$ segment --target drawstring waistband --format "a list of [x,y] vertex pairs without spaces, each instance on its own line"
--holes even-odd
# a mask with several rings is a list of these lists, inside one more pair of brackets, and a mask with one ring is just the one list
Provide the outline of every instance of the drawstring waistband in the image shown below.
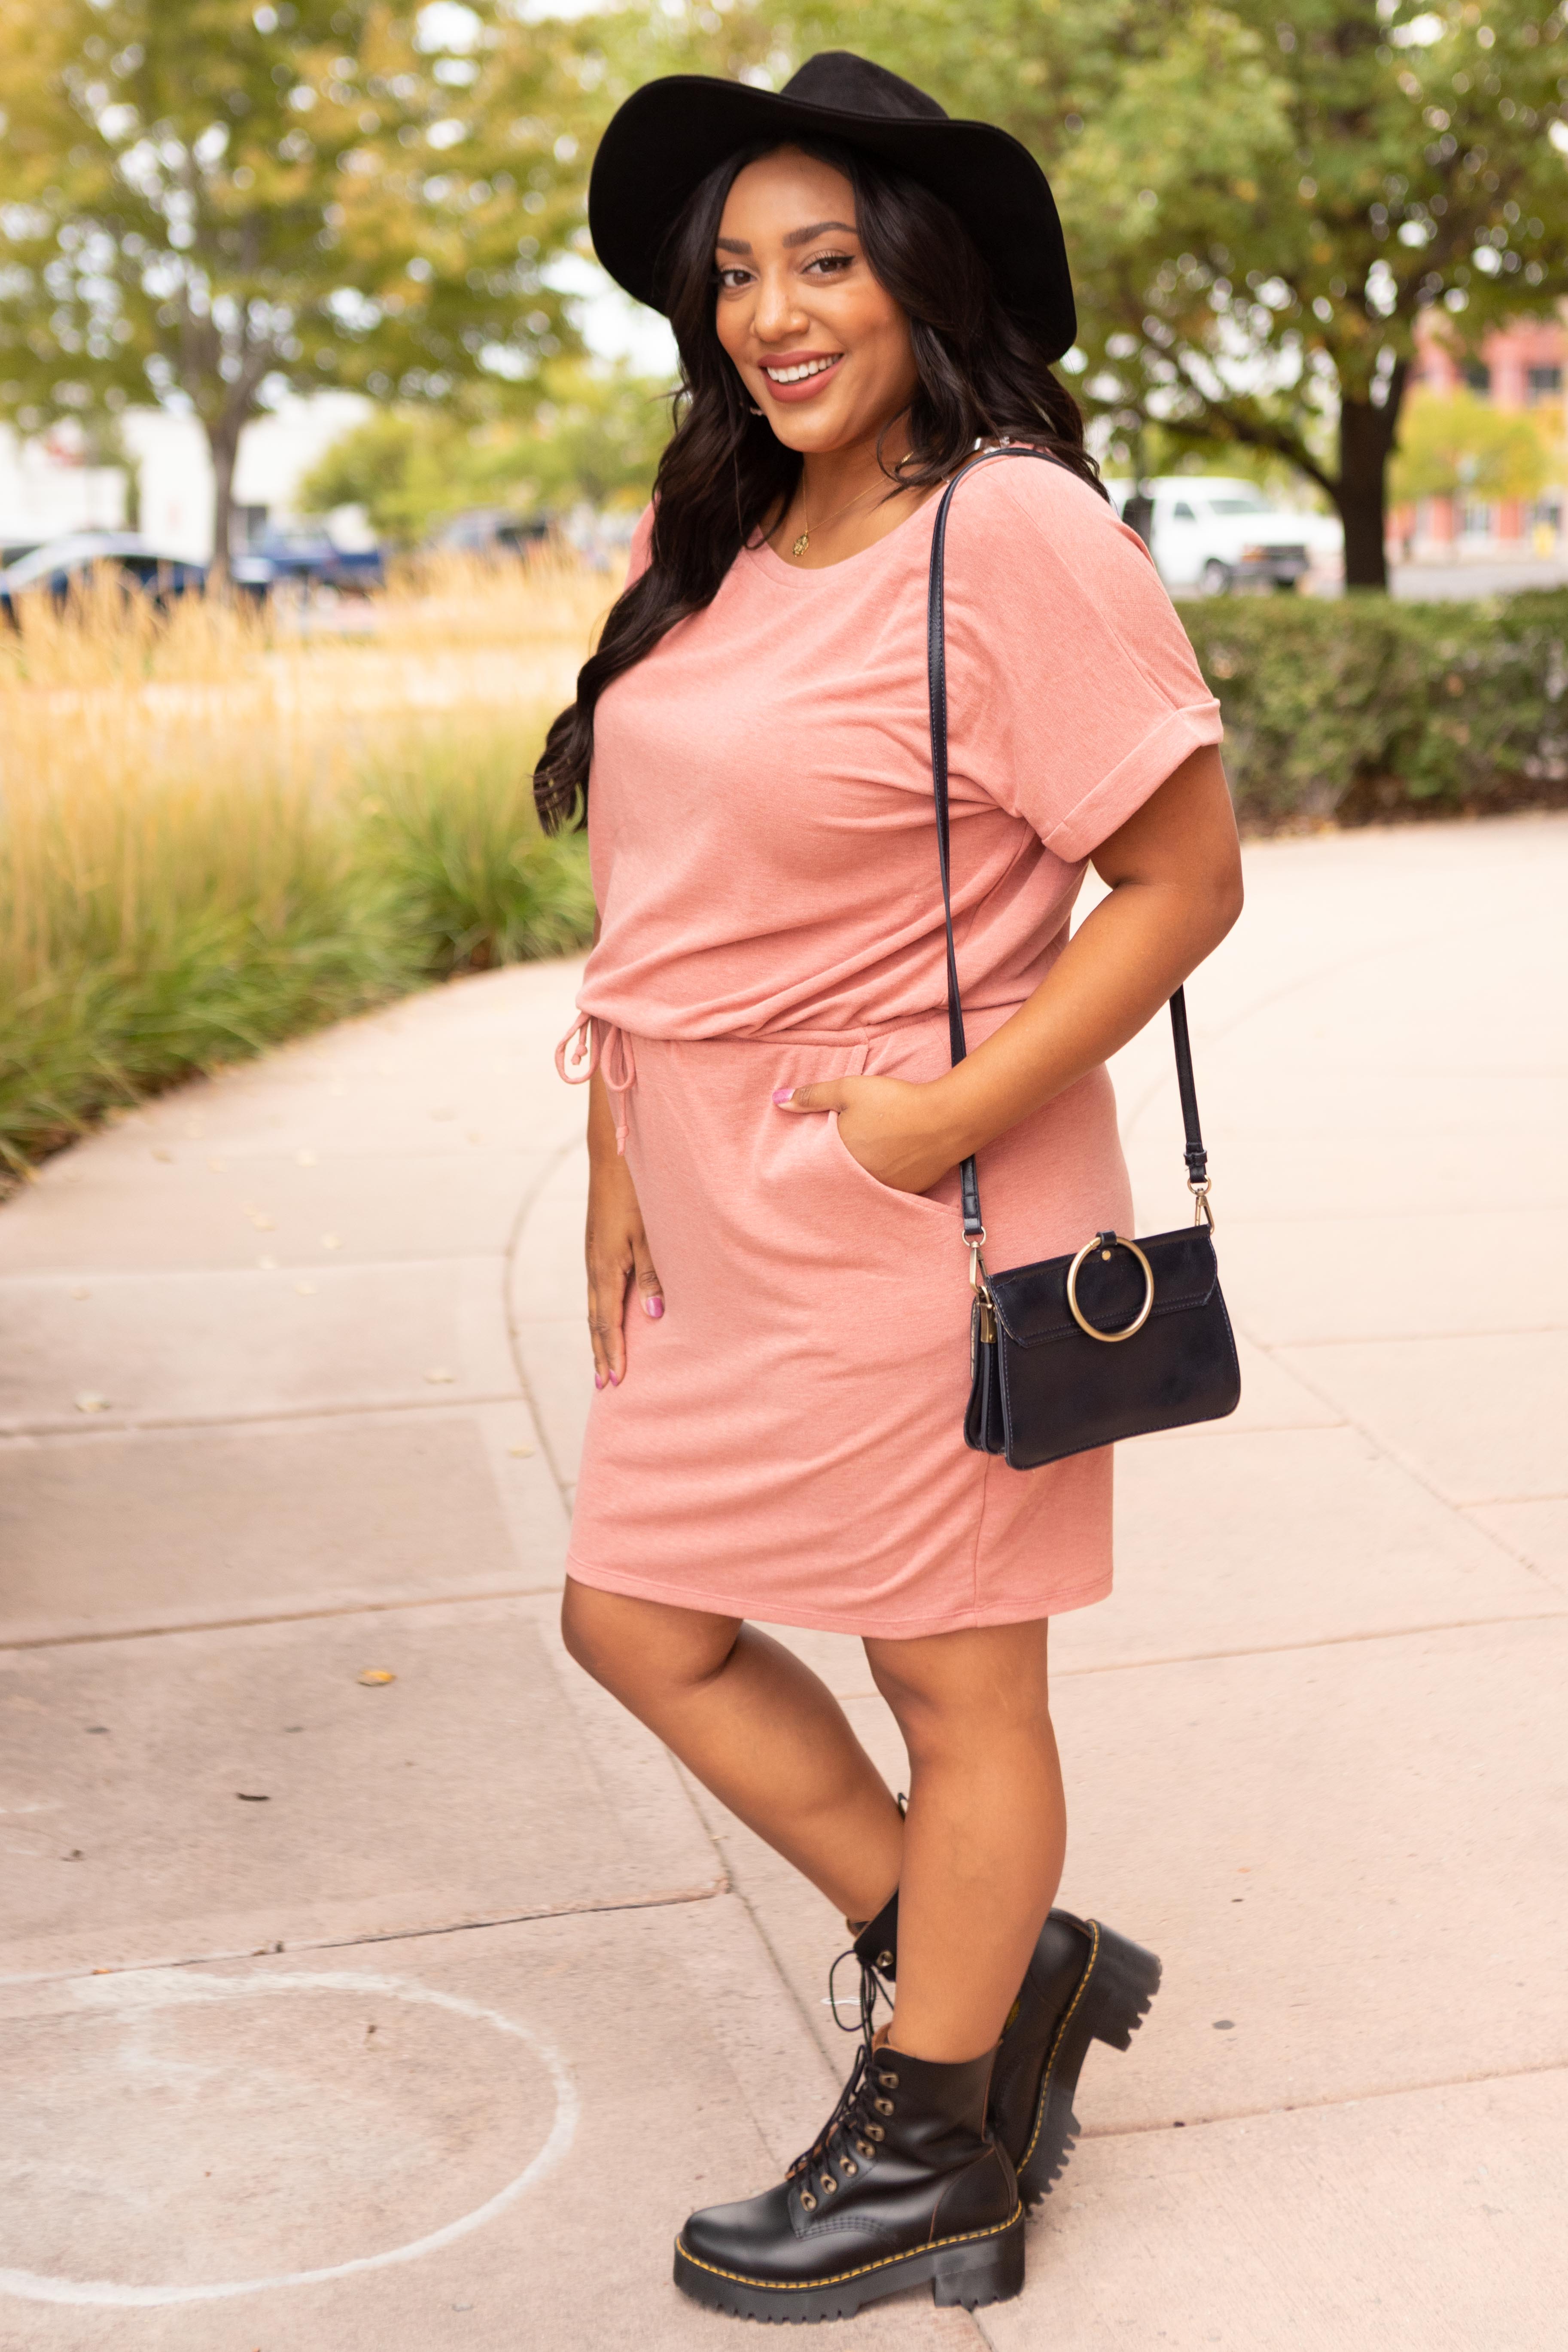
[[[612,1101],[617,1153],[624,1154],[627,1135],[627,1097],[637,1080],[636,1062],[630,1037],[623,1029],[584,1013],[555,1048],[556,1072],[567,1084],[586,1084],[597,1071],[602,1073]],[[585,1059],[588,1066],[579,1073],[574,1067]],[[568,1058],[574,1068],[566,1067]]]

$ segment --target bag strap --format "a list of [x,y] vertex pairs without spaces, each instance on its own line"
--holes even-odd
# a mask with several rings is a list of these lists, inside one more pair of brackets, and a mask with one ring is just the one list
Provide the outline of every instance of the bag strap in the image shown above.
[[[933,525],[928,591],[928,677],[932,781],[944,920],[948,1021],[952,1066],[955,1066],[967,1055],[952,913],[944,605],[945,537],[949,509],[959,482],[983,466],[998,459],[1026,457],[1056,464],[1047,454],[1027,445],[1005,443],[971,459],[945,486]],[[1183,988],[1178,987],[1170,1001],[1173,1048],[1184,1130],[1188,1185],[1197,1203],[1196,1214],[1214,1224],[1207,1196],[1206,1150],[1202,1139]],[[984,1238],[974,1157],[971,1154],[961,1164],[961,1202],[964,1239],[976,1247]]]

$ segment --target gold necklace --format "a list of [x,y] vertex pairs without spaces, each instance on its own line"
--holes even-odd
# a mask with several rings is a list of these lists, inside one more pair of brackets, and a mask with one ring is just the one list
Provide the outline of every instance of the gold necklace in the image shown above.
[[[803,513],[805,517],[805,527],[793,542],[792,554],[797,561],[809,549],[812,527],[805,507],[803,478],[801,499]],[[829,516],[822,527],[826,529],[854,505],[869,494],[869,489],[863,489]]]

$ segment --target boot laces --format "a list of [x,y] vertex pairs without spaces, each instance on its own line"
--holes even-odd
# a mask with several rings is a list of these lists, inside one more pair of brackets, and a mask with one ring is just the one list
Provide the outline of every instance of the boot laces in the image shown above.
[[[881,2054],[874,2048],[875,2015],[879,1998],[892,2000],[878,1969],[861,1961],[858,2026],[861,2040],[855,2060],[833,2112],[811,2146],[789,2166],[785,2179],[800,2180],[802,2202],[809,2212],[838,2191],[840,2172],[851,2178],[874,2158],[886,2127],[879,2118],[893,2112],[885,2090],[896,2086],[896,2074],[877,2063]],[[830,1973],[830,1996],[835,2020],[846,2032],[857,2031],[839,2021],[833,1984],[838,1964],[855,1956],[852,1950],[838,1956]]]

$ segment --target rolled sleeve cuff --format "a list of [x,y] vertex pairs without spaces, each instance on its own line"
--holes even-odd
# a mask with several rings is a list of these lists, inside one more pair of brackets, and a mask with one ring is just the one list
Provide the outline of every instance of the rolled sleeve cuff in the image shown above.
[[1214,698],[1170,711],[1045,837],[1046,846],[1067,864],[1079,864],[1131,817],[1194,751],[1221,742],[1224,732],[1219,702]]

